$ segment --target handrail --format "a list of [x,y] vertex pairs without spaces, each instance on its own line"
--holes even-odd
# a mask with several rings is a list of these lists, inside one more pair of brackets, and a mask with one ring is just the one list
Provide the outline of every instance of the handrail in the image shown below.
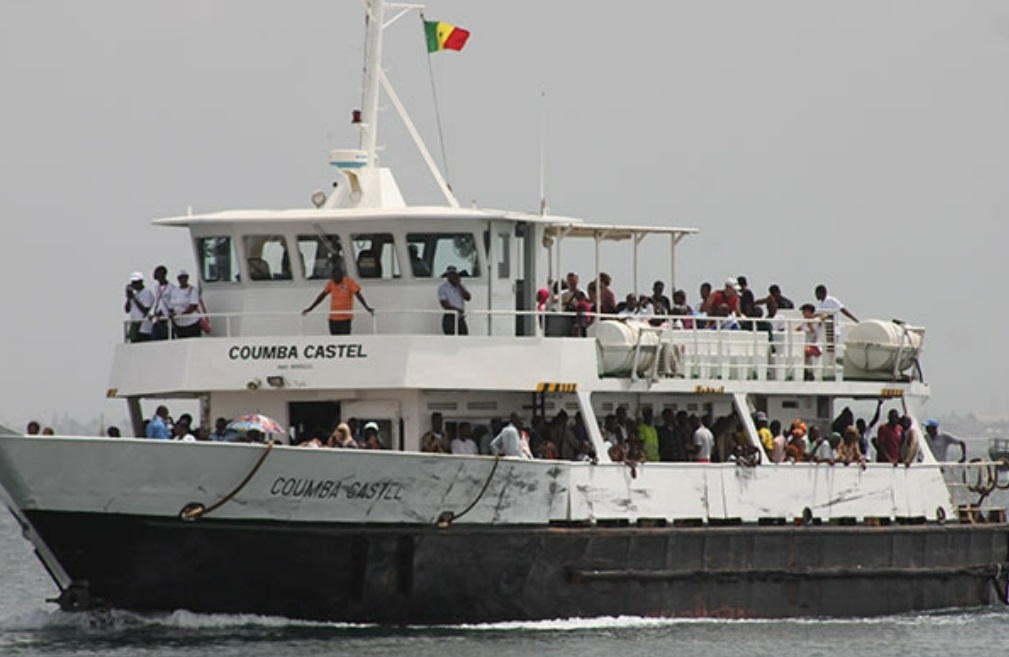
[[[731,319],[699,316],[606,314],[591,312],[477,309],[465,312],[471,334],[539,339],[563,337],[578,340],[594,340],[594,326],[609,321],[633,323],[646,333],[658,334],[660,345],[677,349],[677,357],[683,363],[678,372],[660,372],[657,362],[645,376],[654,381],[663,376],[675,376],[693,379],[780,380],[843,380],[844,343],[828,343],[826,335],[820,346],[823,355],[813,359],[805,358],[805,337],[801,329],[810,320],[793,317]],[[299,311],[208,312],[213,338],[316,337],[328,334],[325,312],[304,316]],[[366,310],[354,309],[344,313],[355,317],[354,333],[358,335],[441,335],[444,309],[427,307]],[[514,326],[515,320],[524,321],[529,330],[528,335],[516,336]],[[636,360],[644,352],[639,344],[633,346]],[[128,340],[129,320],[123,322],[124,338]]]
[[[797,337],[802,325],[810,320],[799,318],[736,318],[737,327],[723,326],[732,319],[702,316],[658,315],[636,315],[589,312],[534,310],[479,310],[466,310],[466,318],[483,317],[528,317],[537,319],[551,317],[589,320],[584,323],[586,328],[598,321],[613,321],[662,322],[657,328],[686,332],[693,331],[702,336],[714,333],[751,334],[780,334],[787,337]],[[225,320],[225,336],[232,337],[231,325],[234,320],[281,318],[302,320],[298,324],[310,323],[317,326],[314,330],[299,334],[312,335],[320,333],[323,326],[318,319],[326,313],[320,312],[304,317],[300,311],[247,311],[243,312],[217,312],[199,316],[211,319],[214,334],[219,334],[220,330],[214,320]],[[376,309],[372,312],[354,309],[339,312],[369,321],[372,329],[378,328],[381,317],[416,316],[420,315],[438,317],[447,313],[444,309],[421,308],[401,308],[397,309]],[[131,320],[122,320],[124,338],[128,337]],[[773,322],[786,328],[775,328],[759,327]],[[702,327],[684,327],[685,323],[706,324]],[[555,337],[583,337],[575,334]],[[542,335],[542,327],[536,334]]]

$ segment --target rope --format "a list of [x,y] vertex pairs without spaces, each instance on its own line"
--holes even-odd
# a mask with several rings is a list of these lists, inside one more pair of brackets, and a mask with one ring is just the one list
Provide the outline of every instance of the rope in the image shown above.
[[241,491],[258,471],[274,446],[274,442],[271,440],[254,466],[234,489],[222,498],[209,507],[199,502],[192,502],[186,505],[180,510],[179,517],[185,521],[193,521],[202,517],[221,507]]
[[447,528],[451,523],[467,514],[471,510],[472,510],[486,492],[500,462],[502,457],[497,456],[489,474],[477,496],[472,500],[470,504],[457,514],[452,511],[445,511],[439,514],[436,525],[441,528]]
[[[448,163],[444,139],[440,109],[434,77],[432,62],[432,53],[428,52],[427,63],[431,87],[439,142],[443,164],[446,184],[451,191],[452,187],[450,183],[451,178]],[[423,12],[419,14],[423,26],[425,19]]]

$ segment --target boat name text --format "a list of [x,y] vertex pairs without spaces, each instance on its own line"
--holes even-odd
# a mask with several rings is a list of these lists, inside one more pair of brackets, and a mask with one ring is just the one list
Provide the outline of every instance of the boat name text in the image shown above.
[[272,496],[324,499],[343,498],[349,500],[373,500],[402,501],[402,494],[405,484],[394,481],[362,481],[320,480],[297,478],[277,477],[269,490]]
[[300,348],[296,345],[254,345],[232,346],[228,351],[228,357],[232,360],[290,360],[302,358],[311,360],[330,359],[368,358],[361,344],[322,344],[314,345],[310,344]]

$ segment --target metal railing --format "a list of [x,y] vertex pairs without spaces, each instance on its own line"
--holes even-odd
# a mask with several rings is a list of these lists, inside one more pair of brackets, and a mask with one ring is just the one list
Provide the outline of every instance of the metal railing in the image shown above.
[[[843,345],[833,340],[833,332],[824,332],[823,342],[817,345],[820,355],[806,355],[807,342],[802,327],[809,319],[786,317],[747,319],[685,316],[650,316],[527,310],[469,310],[465,316],[470,335],[486,335],[522,338],[557,338],[591,339],[599,322],[615,321],[636,324],[638,334],[654,333],[670,352],[671,365],[654,367],[646,374],[649,378],[674,377],[693,379],[756,380],[841,380],[843,376]],[[209,337],[245,338],[268,337],[312,337],[329,335],[326,312],[304,315],[295,311],[255,311],[206,314],[212,328]],[[442,309],[416,308],[404,309],[353,310],[342,314],[354,316],[354,333],[360,335],[443,335],[442,317],[451,313],[457,334],[461,317]],[[130,321],[123,323],[124,340],[129,341]],[[628,345],[641,352],[640,344]],[[169,333],[168,340],[178,339]]]
[[1009,462],[1003,460],[993,461],[985,459],[976,459],[963,463],[941,463],[940,468],[954,504],[971,522],[988,521],[1000,517],[1004,522],[1006,506],[1009,502]]

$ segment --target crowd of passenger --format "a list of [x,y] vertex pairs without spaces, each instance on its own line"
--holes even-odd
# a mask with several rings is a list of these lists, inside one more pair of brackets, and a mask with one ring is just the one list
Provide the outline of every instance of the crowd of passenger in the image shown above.
[[[757,431],[759,447],[749,440],[743,424],[734,413],[717,418],[664,408],[657,421],[651,406],[642,406],[636,418],[622,404],[603,418],[599,428],[610,460],[632,463],[657,462],[735,462],[744,464],[800,462],[858,465],[871,461],[908,466],[921,461],[923,440],[927,442],[937,461],[946,463],[950,446],[960,447],[959,463],[966,460],[966,442],[941,430],[936,419],[924,421],[925,436],[910,417],[891,407],[883,424],[879,423],[883,403],[880,399],[871,420],[857,419],[846,406],[827,428],[797,418],[785,424],[759,410],[751,416]],[[562,408],[551,418],[537,414],[529,424],[516,412],[507,419],[491,419],[488,423],[461,421],[447,427],[441,412],[431,414],[429,429],[418,439],[421,452],[462,455],[479,455],[594,462],[598,460],[581,413],[570,415]],[[144,421],[143,436],[159,440],[235,442],[288,442],[287,435],[273,435],[254,429],[235,431],[227,418],[218,417],[213,428],[195,426],[191,415],[185,412],[173,420],[166,406],[160,404],[151,418]],[[300,446],[381,450],[391,448],[376,422],[350,418],[331,429],[318,429],[295,443]],[[26,435],[55,435],[53,430],[32,419],[26,426]],[[119,428],[112,425],[105,433],[110,437],[122,437]]]
[[131,342],[142,342],[197,337],[210,330],[205,307],[199,289],[189,283],[189,273],[182,268],[176,274],[177,286],[167,279],[168,268],[159,264],[152,273],[154,282],[151,288],[146,287],[142,272],[133,272],[125,289],[125,303],[124,310],[129,316],[127,339]]
[[[654,281],[651,294],[628,293],[619,303],[612,289],[612,277],[603,271],[582,290],[579,274],[570,271],[562,283],[554,283],[537,291],[537,306],[546,335],[584,337],[593,321],[605,315],[621,319],[636,317],[654,325],[675,328],[710,328],[722,330],[760,330],[769,332],[785,330],[785,323],[777,319],[778,311],[796,309],[794,302],[782,294],[779,284],[770,285],[766,296],[757,299],[745,276],[731,277],[716,291],[708,281],[701,284],[696,302],[691,306],[684,289],[672,290],[672,299],[665,294],[665,284],[660,280]],[[182,268],[177,274],[177,285],[167,281],[168,268],[160,264],[154,270],[152,288],[146,288],[143,273],[133,272],[126,288],[125,312],[129,315],[128,341],[135,342],[197,337],[212,330],[200,290],[189,282],[189,273]],[[330,300],[329,330],[332,335],[348,335],[351,331],[355,298],[370,314],[375,312],[365,299],[360,285],[346,273],[343,262],[334,260],[331,279],[302,314],[308,314],[328,296]],[[805,333],[807,363],[822,354],[824,319],[842,314],[853,321],[858,321],[842,302],[829,294],[825,285],[821,284],[814,288],[815,303],[804,303],[799,308],[805,321],[797,329]],[[442,329],[446,335],[468,335],[464,305],[472,298],[455,266],[449,266],[441,276],[447,280],[438,287],[438,301],[443,310]]]
[[[922,460],[923,434],[908,415],[902,415],[895,407],[889,410],[886,423],[879,424],[882,400],[870,421],[855,417],[848,406],[826,428],[796,418],[786,424],[759,410],[752,415],[760,446],[750,441],[742,422],[734,414],[713,418],[682,410],[664,409],[657,422],[652,408],[644,405],[636,418],[622,405],[603,418],[600,429],[610,460],[632,463],[657,462],[735,462],[744,464],[802,462],[863,465],[871,461],[909,466]],[[481,454],[533,459],[555,459],[577,461],[598,461],[580,411],[571,416],[563,409],[550,418],[538,415],[527,425],[520,414],[513,414],[506,423],[497,419],[488,425],[458,422],[454,437],[446,431],[441,413],[431,415],[431,427],[419,440],[422,452],[467,455]],[[966,459],[965,442],[940,430],[937,420],[925,421],[925,438],[938,461],[945,462],[950,445],[960,446],[960,463]]]
[[[587,327],[600,315],[611,315],[619,318],[638,317],[658,326],[666,324],[673,328],[716,328],[726,330],[783,330],[785,324],[775,320],[780,310],[796,310],[796,304],[783,294],[779,285],[771,284],[765,297],[757,298],[745,276],[728,278],[720,289],[714,289],[710,282],[701,283],[696,303],[690,305],[685,289],[674,289],[671,298],[665,294],[665,284],[660,280],[654,281],[651,294],[628,294],[618,303],[612,288],[612,276],[603,272],[583,290],[578,273],[569,272],[563,283],[557,283],[537,291],[537,310],[544,313],[563,311],[567,316],[546,316],[545,325],[547,335],[585,336]],[[842,314],[857,323],[857,318],[840,300],[829,294],[825,285],[821,284],[814,288],[815,303],[811,302],[799,306],[810,328],[802,327],[808,332],[819,332],[816,320]]]

